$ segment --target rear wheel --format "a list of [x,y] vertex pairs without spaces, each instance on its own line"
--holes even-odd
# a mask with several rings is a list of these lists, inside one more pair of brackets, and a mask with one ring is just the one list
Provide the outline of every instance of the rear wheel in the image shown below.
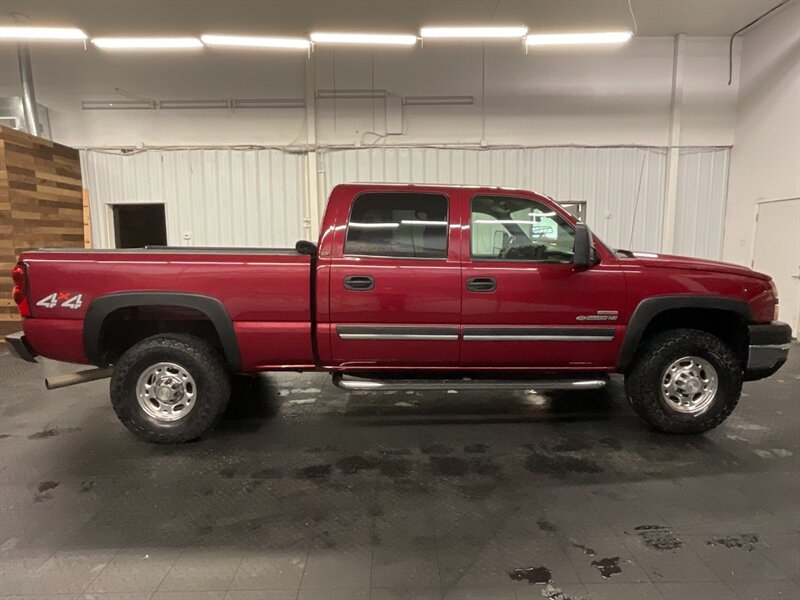
[[222,415],[230,395],[230,374],[220,354],[209,344],[198,337],[182,334],[165,334],[148,338],[135,345],[123,354],[115,366],[111,381],[110,394],[113,407],[120,421],[132,432],[146,441],[157,443],[180,443],[198,438],[210,429]]
[[741,394],[742,368],[732,350],[718,338],[706,332],[690,329],[676,329],[659,334],[647,341],[639,352],[625,381],[627,397],[632,406],[642,419],[660,431],[680,434],[701,433],[716,427],[732,413]]

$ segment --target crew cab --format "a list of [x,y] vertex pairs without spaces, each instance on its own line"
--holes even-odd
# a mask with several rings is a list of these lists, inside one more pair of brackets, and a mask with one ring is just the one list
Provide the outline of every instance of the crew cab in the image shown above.
[[331,192],[317,244],[301,241],[294,250],[170,247],[115,250],[40,250],[22,253],[12,275],[24,331],[6,338],[12,353],[31,361],[37,356],[98,367],[48,381],[51,388],[110,376],[110,400],[121,421],[137,436],[158,443],[186,442],[207,432],[221,415],[230,399],[232,375],[273,371],[329,371],[337,385],[348,390],[437,389],[596,389],[605,385],[611,372],[625,375],[627,397],[638,414],[655,429],[673,433],[699,433],[717,426],[732,412],[740,396],[742,381],[770,376],[787,360],[791,328],[777,321],[778,296],[770,277],[740,266],[690,258],[615,250],[607,246],[554,200],[532,192],[493,187],[345,183]]

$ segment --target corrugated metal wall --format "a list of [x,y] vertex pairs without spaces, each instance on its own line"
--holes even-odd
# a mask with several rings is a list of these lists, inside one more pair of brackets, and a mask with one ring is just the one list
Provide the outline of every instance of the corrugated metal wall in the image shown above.
[[[666,163],[666,150],[661,148],[616,147],[602,148],[579,147],[486,149],[402,148],[381,147],[325,151],[322,158],[327,192],[341,182],[366,181],[448,183],[477,183],[535,190],[565,202],[583,200],[587,202],[587,222],[598,235],[612,246],[654,251],[661,251]],[[681,251],[700,256],[720,257],[728,158],[728,149],[693,149],[681,152],[679,167],[679,242]],[[716,233],[709,237],[709,229]]]
[[93,243],[95,247],[113,247],[113,223],[110,204],[159,202],[166,204],[167,237],[169,245],[212,246],[290,247],[302,237],[306,187],[305,156],[271,149],[225,150],[205,150],[153,150],[130,155],[124,155],[82,150],[81,157],[85,186],[89,189],[91,210]]
[[[305,236],[303,223],[306,194],[307,162],[304,155],[273,149],[240,150],[153,150],[127,156],[90,151],[82,152],[83,172],[91,199],[94,244],[98,247],[113,246],[113,226],[109,205],[119,203],[165,202],[167,214],[168,242],[173,245],[290,246]],[[403,147],[374,147],[319,150],[319,163],[323,172],[325,197],[336,183],[359,181],[438,183],[477,183],[536,190],[562,201],[587,201],[587,223],[611,246],[661,251],[666,164],[665,148],[617,147],[500,148],[482,149]],[[693,148],[680,151],[675,252],[717,259],[721,254],[729,154],[729,149]],[[191,233],[191,240],[183,240],[184,233]]]
[[729,160],[730,152],[728,148],[714,148],[712,149],[681,149],[678,166],[677,207],[676,213],[674,254],[714,259],[721,259],[727,194]]

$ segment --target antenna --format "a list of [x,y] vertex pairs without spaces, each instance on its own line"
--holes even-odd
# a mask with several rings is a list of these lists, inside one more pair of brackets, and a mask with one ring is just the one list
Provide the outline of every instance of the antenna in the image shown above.
[[640,196],[641,186],[643,175],[644,167],[647,156],[644,153],[640,168],[634,204],[634,208],[629,241],[628,245],[628,249],[631,249],[635,226]]

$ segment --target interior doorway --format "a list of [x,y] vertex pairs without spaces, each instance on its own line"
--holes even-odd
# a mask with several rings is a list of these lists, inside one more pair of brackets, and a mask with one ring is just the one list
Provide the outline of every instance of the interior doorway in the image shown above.
[[167,246],[165,210],[165,205],[158,203],[148,203],[146,204],[121,204],[113,205],[113,213],[115,244],[116,248],[138,248],[146,246]]
[[791,326],[794,337],[798,337],[798,325],[800,321],[800,234],[800,198],[762,201],[758,203],[757,207],[752,266],[755,270],[769,274],[773,278],[778,289],[780,304],[780,319]]

